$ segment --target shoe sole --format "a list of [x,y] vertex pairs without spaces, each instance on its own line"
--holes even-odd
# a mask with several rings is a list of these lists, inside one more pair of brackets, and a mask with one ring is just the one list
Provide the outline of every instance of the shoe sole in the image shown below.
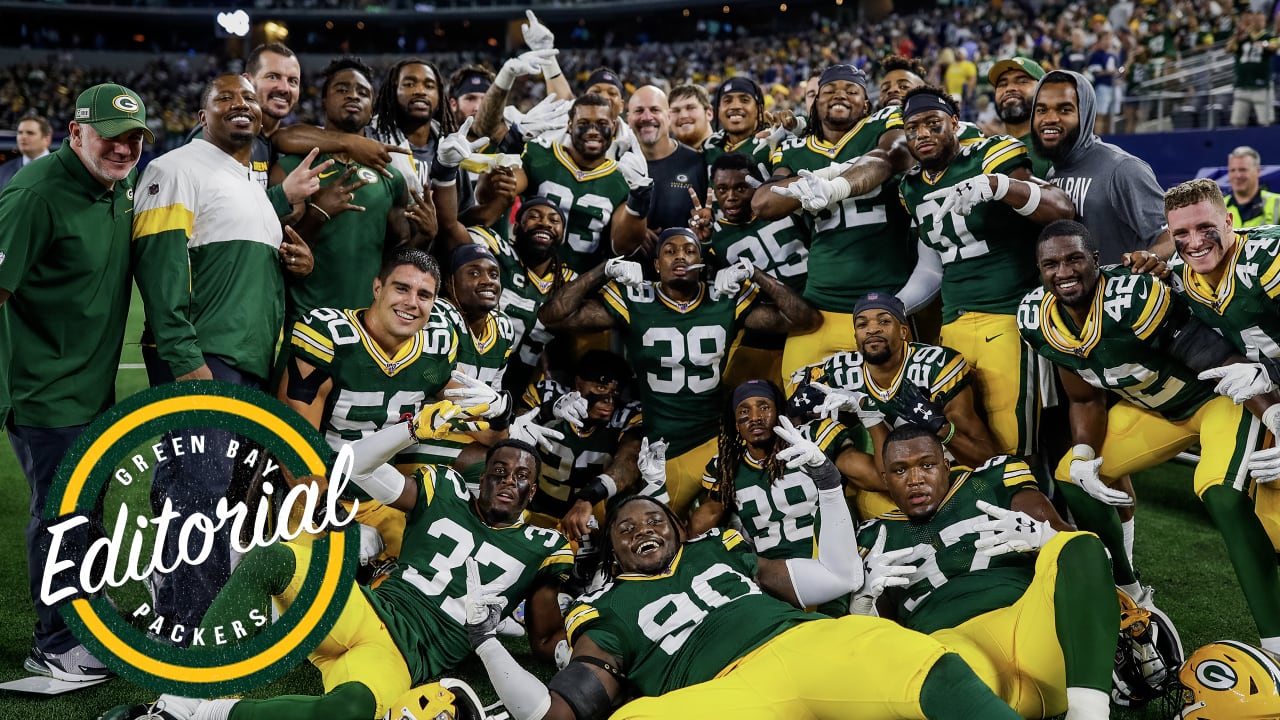
[[67,682],[92,682],[110,678],[111,672],[104,669],[103,673],[94,675],[86,674],[71,674],[49,666],[37,663],[29,657],[24,662],[23,668],[31,673]]

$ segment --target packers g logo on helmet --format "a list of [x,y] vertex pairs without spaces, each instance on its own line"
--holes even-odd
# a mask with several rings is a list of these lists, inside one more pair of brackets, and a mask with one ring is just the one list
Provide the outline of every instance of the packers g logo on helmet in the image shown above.
[[1183,720],[1271,720],[1280,717],[1280,663],[1265,652],[1251,645],[1231,640],[1222,640],[1205,645],[1191,654],[1177,675],[1182,686],[1182,706],[1178,717]]
[[406,692],[393,703],[383,720],[486,720],[486,715],[478,697],[472,688],[464,681],[451,678],[442,678],[437,682],[416,687]]

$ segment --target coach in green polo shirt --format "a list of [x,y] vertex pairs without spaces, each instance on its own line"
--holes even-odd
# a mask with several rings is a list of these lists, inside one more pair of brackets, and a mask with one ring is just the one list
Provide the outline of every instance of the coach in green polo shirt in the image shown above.
[[[29,579],[37,616],[33,649],[23,666],[30,672],[70,681],[86,681],[106,677],[110,672],[73,637],[55,609],[38,601],[40,581],[48,548],[47,533],[41,532],[40,515],[57,466],[81,430],[114,402],[114,380],[120,356],[130,296],[130,235],[137,164],[145,137],[153,141],[141,99],[132,91],[117,84],[101,84],[80,94],[68,137],[58,151],[33,163],[0,192],[0,348],[11,349],[8,367],[0,369],[0,389],[8,389],[12,413],[6,424],[12,446],[31,488],[30,520],[26,531]],[[11,413],[1,404],[0,418]]]

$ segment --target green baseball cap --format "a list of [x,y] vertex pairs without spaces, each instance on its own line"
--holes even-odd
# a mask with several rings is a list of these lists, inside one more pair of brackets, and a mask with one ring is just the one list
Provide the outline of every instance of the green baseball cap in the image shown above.
[[997,84],[999,77],[1009,70],[1021,70],[1037,81],[1043,78],[1046,72],[1040,65],[1033,60],[1023,57],[1015,57],[1000,60],[993,65],[988,74],[988,79],[992,86]]
[[92,125],[101,137],[114,138],[134,129],[142,129],[148,141],[154,142],[154,136],[146,124],[146,109],[141,99],[135,92],[117,84],[108,83],[94,86],[81,93],[78,98],[73,119],[79,123]]

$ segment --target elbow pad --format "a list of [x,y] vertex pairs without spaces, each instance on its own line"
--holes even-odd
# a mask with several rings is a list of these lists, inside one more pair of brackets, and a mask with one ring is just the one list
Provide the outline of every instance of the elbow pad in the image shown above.
[[1169,318],[1163,331],[1168,352],[1196,373],[1225,364],[1228,358],[1237,354],[1233,347],[1220,335],[1196,318],[1188,313],[1184,318]]

